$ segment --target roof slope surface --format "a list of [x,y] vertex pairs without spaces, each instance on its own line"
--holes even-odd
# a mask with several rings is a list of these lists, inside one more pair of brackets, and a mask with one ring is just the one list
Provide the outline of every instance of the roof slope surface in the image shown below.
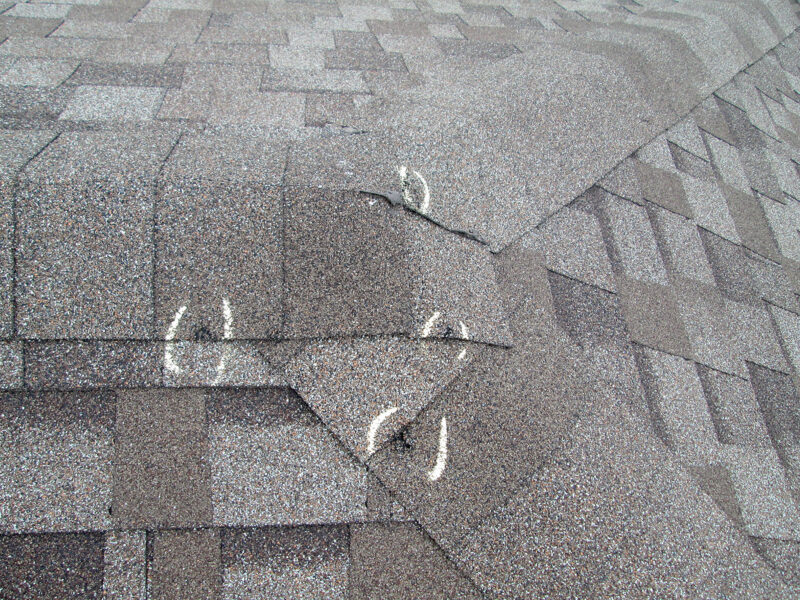
[[0,598],[563,598],[796,598],[800,584],[800,51],[797,5],[789,0],[709,1],[531,1],[391,0],[379,3],[176,0],[106,0],[96,3],[0,3],[0,387]]

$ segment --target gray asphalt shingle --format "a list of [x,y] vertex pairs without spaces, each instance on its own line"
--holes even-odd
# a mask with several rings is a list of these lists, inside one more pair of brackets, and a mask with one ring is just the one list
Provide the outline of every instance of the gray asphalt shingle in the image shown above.
[[[467,367],[402,434],[397,441],[373,455],[368,464],[387,487],[393,490],[432,535],[450,549],[457,547],[460,541],[475,524],[508,499],[512,491],[558,447],[561,433],[569,427],[586,393],[580,368],[573,363],[572,345],[552,325],[537,322],[535,305],[542,299],[531,297],[533,288],[526,283],[529,305],[518,310],[511,318],[528,336],[515,335],[515,346],[511,349],[485,348],[479,351]],[[447,443],[446,465],[442,472],[435,466],[441,462],[443,437]],[[521,373],[525,373],[525,389],[519,389]],[[561,374],[553,378],[555,370]]]
[[80,121],[111,120],[134,121],[146,121],[154,117],[163,98],[164,90],[158,87],[128,86],[112,86],[80,85],[59,118]]
[[101,530],[108,529],[111,523],[112,489],[111,473],[114,456],[115,393],[109,392],[99,393],[58,393],[36,394],[17,392],[3,395],[0,401],[0,427],[2,438],[0,469],[5,484],[0,493],[3,509],[2,533]]
[[443,555],[441,550],[414,525],[401,523],[377,523],[351,526],[350,541],[351,563],[350,569],[351,585],[351,598],[361,600],[388,596],[399,599],[448,597],[469,600],[480,598],[480,593],[469,580],[456,570]]
[[29,59],[23,58],[14,62],[9,69],[5,70],[0,77],[0,85],[11,86],[28,86],[55,87],[64,82],[73,72],[77,66],[74,61],[64,61],[41,59]]
[[200,529],[198,530],[168,530],[154,532],[148,550],[147,588],[149,597],[160,600],[188,600],[192,598],[217,598],[220,591],[219,577],[221,562],[220,531],[212,529]]
[[68,533],[62,534],[0,536],[0,551],[4,559],[0,562],[0,577],[3,594],[22,599],[69,597],[101,598],[103,591],[103,533]]
[[714,283],[713,274],[704,250],[698,230],[693,222],[681,216],[666,210],[653,208],[649,212],[654,231],[663,257],[668,270],[673,280],[677,276],[710,284]]
[[112,518],[117,526],[127,528],[183,527],[203,525],[211,522],[212,512],[208,458],[208,435],[203,392],[194,390],[147,390],[120,392],[117,398]]
[[618,277],[617,281],[621,305],[632,340],[646,346],[683,356],[691,356],[690,343],[680,315],[678,301],[675,291],[670,287],[657,284],[645,283],[636,280]]
[[278,595],[297,598],[310,597],[322,597],[334,599],[348,598],[348,569],[350,564],[348,528],[339,526],[250,529],[226,529],[222,531],[221,565],[222,569],[222,598],[251,597],[271,597]]
[[162,365],[163,347],[161,343],[144,341],[133,342],[111,341],[63,341],[59,342],[27,342],[24,347],[26,362],[24,385],[32,390],[54,390],[155,387],[162,384]]
[[539,234],[530,239],[531,246],[543,254],[548,268],[588,283],[611,291],[615,290],[611,264],[608,258],[599,222],[595,216],[572,208],[565,208],[548,220],[538,228]]
[[472,358],[475,346],[467,342],[428,340],[409,341],[399,338],[382,337],[353,341],[311,343],[287,365],[288,381],[332,430],[361,460],[365,460],[394,437],[405,425],[409,424],[460,371]]
[[97,181],[65,188],[59,185],[40,186],[33,184],[23,185],[17,198],[18,232],[19,245],[16,254],[18,270],[16,327],[21,335],[28,338],[144,338],[152,335],[152,188],[134,182],[131,186],[107,187]]
[[408,309],[412,299],[413,276],[405,265],[410,250],[402,228],[402,215],[390,210],[384,201],[368,201],[356,195],[307,190],[291,191],[287,193],[285,210],[287,215],[285,236],[286,266],[286,328],[289,335],[303,337],[322,337],[336,335],[401,333],[410,329]]
[[349,455],[296,394],[282,390],[227,391],[221,390],[206,395],[209,412],[208,435],[208,460],[214,524],[253,526],[281,524],[327,523],[359,521],[366,517],[366,470]]
[[282,251],[282,195],[279,189],[256,185],[234,185],[206,179],[186,182],[172,181],[161,186],[156,200],[155,275],[155,294],[158,332],[166,335],[182,306],[187,309],[175,333],[175,339],[199,339],[201,329],[212,339],[249,339],[278,337],[281,333],[282,285],[283,272]]
[[103,591],[106,597],[117,598],[141,598],[146,594],[147,540],[147,533],[143,531],[111,531],[106,533],[103,554],[104,567],[103,572]]

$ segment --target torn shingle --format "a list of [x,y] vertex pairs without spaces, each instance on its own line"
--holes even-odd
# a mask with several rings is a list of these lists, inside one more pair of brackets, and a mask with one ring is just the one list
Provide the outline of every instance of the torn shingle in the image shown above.
[[394,436],[401,428],[414,420],[418,414],[472,359],[474,345],[467,342],[432,340],[405,340],[397,338],[375,338],[355,341],[319,342],[308,346],[289,363],[287,370],[289,382],[314,409],[326,423],[360,459],[365,460]]
[[402,221],[391,213],[383,203],[370,205],[361,199],[352,195],[298,191],[287,194],[286,250],[286,325],[289,336],[302,337],[353,334],[397,333],[410,330],[409,322],[413,276],[404,266],[409,250],[402,228]]
[[[373,455],[368,464],[386,486],[393,490],[424,527],[447,546],[456,546],[465,534],[495,508],[503,503],[558,446],[561,432],[568,428],[585,393],[582,370],[575,362],[574,347],[551,325],[535,326],[532,319],[529,338],[516,339],[513,349],[482,348],[472,361],[396,441]],[[529,308],[517,312],[513,320],[526,320],[533,317]],[[446,431],[447,455],[445,464],[440,459],[443,431]],[[523,392],[517,387],[522,380],[526,384]]]
[[292,188],[287,193],[285,245],[286,336],[299,338],[375,334],[403,334],[413,338],[426,337],[462,338],[504,344],[508,337],[488,249],[480,243],[455,235],[412,213],[368,195]]
[[49,393],[9,393],[0,402],[0,528],[17,542],[33,532],[100,535],[99,557],[65,535],[51,548],[38,538],[48,569],[17,548],[1,554],[33,584],[48,578],[53,589],[6,590],[4,569],[0,596],[153,598],[316,597],[792,597],[792,540],[799,540],[800,448],[791,424],[797,390],[800,230],[800,93],[798,17],[789,0],[754,0],[730,5],[591,0],[479,6],[447,0],[374,6],[311,2],[155,0],[144,6],[17,4],[0,0],[0,214],[0,387]]

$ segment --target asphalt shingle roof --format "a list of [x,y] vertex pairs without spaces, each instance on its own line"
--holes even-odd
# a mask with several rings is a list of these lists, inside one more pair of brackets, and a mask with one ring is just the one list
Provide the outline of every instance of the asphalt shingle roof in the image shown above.
[[800,24],[794,0],[699,1],[635,0],[408,0],[315,2],[259,0],[101,0],[95,3],[0,2],[0,383],[0,598],[228,599],[237,598],[795,598],[800,592]]

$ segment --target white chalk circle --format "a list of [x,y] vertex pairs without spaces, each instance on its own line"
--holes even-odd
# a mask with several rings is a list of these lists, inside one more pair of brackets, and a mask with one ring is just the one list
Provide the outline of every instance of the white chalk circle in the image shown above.
[[[165,338],[164,356],[163,363],[165,369],[173,373],[178,374],[182,373],[182,368],[175,362],[174,355],[175,344],[174,340],[182,318],[187,310],[187,306],[183,305],[178,309],[166,333]],[[223,324],[223,339],[227,340],[231,338],[233,334],[233,314],[231,306],[227,298],[223,298],[222,302]],[[229,350],[228,346],[225,345],[216,368],[216,376],[212,383],[214,385],[218,384],[221,380],[225,372]]]

